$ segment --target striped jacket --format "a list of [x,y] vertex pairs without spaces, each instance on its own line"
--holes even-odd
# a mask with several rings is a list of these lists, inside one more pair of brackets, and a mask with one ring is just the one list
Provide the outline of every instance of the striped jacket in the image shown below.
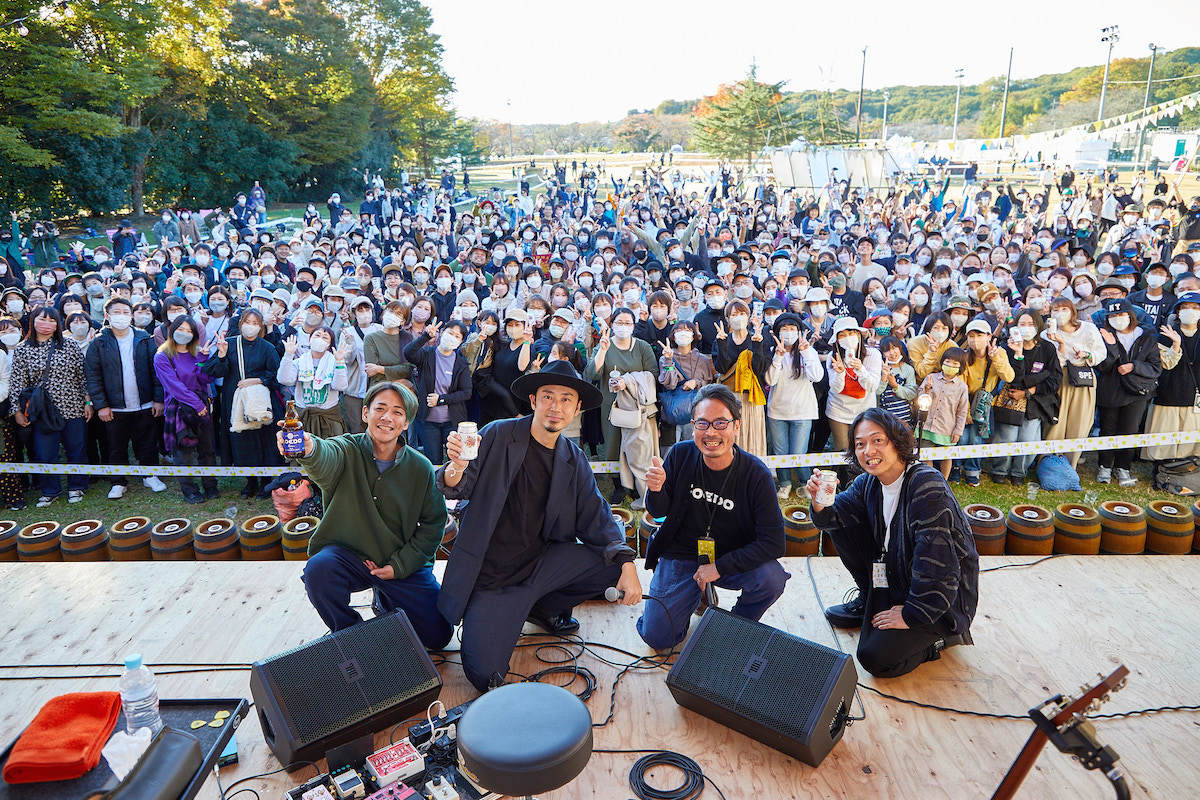
[[[949,613],[951,630],[959,634],[967,633],[977,608],[979,563],[970,523],[939,470],[918,462],[907,470],[894,519],[886,560],[891,605],[903,605],[902,617],[909,626],[930,625]],[[815,526],[830,534],[843,560],[862,589],[871,585],[871,564],[882,552],[887,526],[883,516],[883,495],[880,480],[864,472],[836,496],[834,505],[813,514]]]

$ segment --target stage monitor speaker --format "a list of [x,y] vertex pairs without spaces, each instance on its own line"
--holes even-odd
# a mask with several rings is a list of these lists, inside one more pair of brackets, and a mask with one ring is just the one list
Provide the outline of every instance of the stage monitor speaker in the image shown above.
[[321,759],[331,749],[424,712],[442,688],[441,677],[403,611],[397,610],[317,639],[252,665],[250,687],[266,743],[282,765]]
[[842,737],[858,677],[851,656],[711,606],[705,613],[667,677],[667,685],[677,703],[815,767]]

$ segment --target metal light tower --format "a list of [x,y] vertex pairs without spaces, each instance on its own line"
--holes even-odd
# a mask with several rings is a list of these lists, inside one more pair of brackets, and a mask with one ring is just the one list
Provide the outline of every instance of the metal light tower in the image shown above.
[[861,117],[865,80],[865,66],[867,47],[862,48],[862,69],[860,79],[860,87],[856,115],[856,144],[860,142],[861,130]]
[[960,68],[955,70],[955,74],[957,85],[953,127],[952,140],[957,142],[957,134],[959,115],[961,88],[961,81],[964,74],[964,70]]
[[1113,48],[1119,40],[1119,30],[1117,25],[1102,28],[1102,32],[1101,43],[1108,43],[1108,50],[1103,79],[1098,111],[1097,122],[1102,121],[1106,95],[1106,91]]
[[888,90],[884,90],[883,95],[884,99],[883,114],[881,137],[881,142],[886,143],[887,135],[887,125],[888,103],[890,97],[890,93]]
[[1008,69],[1005,82],[999,136],[1004,139],[1007,108],[1007,104],[1011,78],[1011,72],[1013,53],[1013,48],[1010,47],[1010,55]]
[[[1144,99],[1143,112],[1144,117],[1149,105],[1153,72],[1156,53],[1158,48],[1155,44],[1151,43],[1149,47],[1151,55]],[[1137,155],[1137,162],[1140,168],[1143,166],[1143,151],[1147,125],[1143,117],[1143,124],[1140,131],[1139,141]]]

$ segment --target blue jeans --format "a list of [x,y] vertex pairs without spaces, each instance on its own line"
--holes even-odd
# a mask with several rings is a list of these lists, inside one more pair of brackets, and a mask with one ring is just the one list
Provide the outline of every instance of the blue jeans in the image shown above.
[[[992,439],[992,443],[1030,442],[1041,440],[1041,419],[1027,419],[1020,426],[1003,424],[996,426]],[[1024,478],[1029,467],[1036,455],[1034,454],[997,457],[990,460],[989,469],[991,474],[997,477],[1006,476]]]
[[[686,635],[691,616],[701,599],[701,591],[693,576],[698,566],[695,561],[679,559],[661,559],[656,567],[647,593],[661,602],[649,600],[644,603],[643,614],[636,623],[639,635],[650,647],[660,650],[669,649],[680,643]],[[714,583],[719,588],[740,590],[741,593],[731,612],[746,619],[758,620],[783,593],[787,580],[791,577],[775,559],[747,572],[723,576]]]
[[[984,444],[988,441],[979,435],[975,424],[969,418],[957,444],[962,445]],[[977,458],[958,459],[955,465],[960,466],[965,476],[970,477],[979,477],[981,470],[981,460]]]
[[[790,455],[807,453],[812,424],[812,420],[778,420],[767,416],[767,425],[772,455]],[[811,472],[811,468],[781,468],[776,470],[779,483],[799,486],[806,483]]]
[[424,418],[422,422],[421,435],[421,447],[422,451],[434,466],[442,464],[444,448],[449,434],[455,430],[457,426],[452,422],[434,422]]
[[[60,442],[70,464],[86,464],[86,425],[83,417],[73,419],[67,420],[63,429],[59,431],[48,431],[35,421],[32,425],[33,433],[33,452],[37,463],[58,463]],[[63,492],[61,478],[56,475],[43,474],[38,476],[38,482],[42,496],[55,497]],[[68,474],[67,485],[68,490],[86,491],[88,485],[88,476],[83,474]]]
[[350,607],[350,593],[372,588],[385,613],[399,608],[404,611],[423,645],[430,650],[440,650],[449,643],[453,629],[437,608],[440,586],[430,567],[422,567],[407,577],[385,580],[372,575],[362,560],[353,551],[338,545],[327,545],[309,558],[305,565],[302,578],[308,598],[324,623],[333,631],[341,630],[363,621],[361,616]]

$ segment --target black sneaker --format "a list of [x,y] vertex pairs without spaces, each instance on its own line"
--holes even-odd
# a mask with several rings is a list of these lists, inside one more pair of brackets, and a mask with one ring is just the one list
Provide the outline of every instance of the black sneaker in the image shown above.
[[565,612],[551,618],[539,609],[535,608],[529,612],[526,620],[536,625],[549,633],[557,635],[564,635],[576,632],[580,627],[578,621]]
[[623,486],[618,484],[611,493],[609,499],[609,504],[612,506],[620,505],[625,499],[629,491]]
[[825,618],[835,627],[847,629],[861,628],[866,607],[864,594],[856,587],[847,592],[846,601],[841,604],[830,606],[824,610]]

